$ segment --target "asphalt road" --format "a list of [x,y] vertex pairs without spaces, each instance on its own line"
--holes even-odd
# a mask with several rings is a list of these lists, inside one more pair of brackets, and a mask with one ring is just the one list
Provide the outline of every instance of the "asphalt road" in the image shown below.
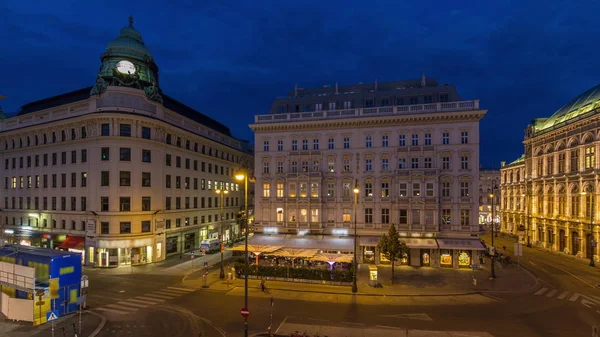
[[[383,304],[332,303],[320,301],[274,299],[274,306],[271,311],[269,296],[251,296],[249,306],[250,311],[249,324],[250,335],[266,331],[272,320],[273,330],[286,323],[298,323],[318,325],[337,324],[359,327],[373,327],[378,326],[426,330],[465,331],[485,331],[496,337],[535,336],[591,336],[591,325],[600,325],[600,290],[594,286],[600,282],[600,270],[591,268],[582,262],[524,247],[524,256],[520,261],[540,279],[539,287],[529,294],[497,293],[488,296],[479,304],[461,304],[453,297],[409,297],[397,300],[393,305]],[[244,303],[240,291],[225,292],[208,289],[187,289],[179,283],[182,276],[157,273],[116,275],[97,270],[88,273],[90,280],[90,293],[88,302],[92,310],[107,316],[107,325],[98,336],[243,336],[243,319],[239,313]],[[499,238],[496,246],[507,245],[511,251],[513,239]],[[502,277],[502,269],[498,268],[496,277]]]

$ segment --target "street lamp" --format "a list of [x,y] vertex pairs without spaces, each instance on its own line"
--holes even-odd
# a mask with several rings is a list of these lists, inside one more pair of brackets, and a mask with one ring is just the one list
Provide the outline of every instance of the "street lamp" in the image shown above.
[[495,255],[494,238],[495,222],[494,224],[495,213],[494,198],[495,200],[494,190],[497,189],[496,182],[495,178],[492,181],[491,193],[489,195],[492,201],[492,228],[491,237],[492,253],[493,253],[491,261],[491,273],[489,277],[490,281],[496,278],[495,271],[495,260],[494,262]]
[[220,228],[220,247],[221,255],[220,272],[219,276],[221,280],[225,278],[223,263],[224,265],[224,249],[223,244],[224,246],[223,233],[223,218],[224,196],[229,193],[229,192],[230,191],[217,189],[215,192],[220,195],[220,220],[219,224]]
[[[594,247],[593,226],[594,202],[594,191],[593,186],[589,185],[590,201],[590,233],[591,237],[590,244],[590,259],[589,266],[594,267],[595,267],[594,254]],[[585,195],[588,193],[586,192],[582,192],[581,195]]]
[[352,291],[353,293],[357,293],[357,270],[358,266],[357,261],[357,205],[358,201],[359,189],[356,183],[353,190],[354,196],[353,210],[354,230],[354,263]]
[[[244,223],[245,237],[245,243],[244,258],[245,268],[244,275],[245,273],[244,294],[244,308],[248,308],[248,276],[249,272],[248,253],[248,236],[249,232],[248,223],[248,172],[245,174],[240,172],[236,174],[235,178],[239,181],[244,181],[244,199],[245,211],[243,219]],[[246,314],[244,317],[244,336],[248,337],[248,319]]]

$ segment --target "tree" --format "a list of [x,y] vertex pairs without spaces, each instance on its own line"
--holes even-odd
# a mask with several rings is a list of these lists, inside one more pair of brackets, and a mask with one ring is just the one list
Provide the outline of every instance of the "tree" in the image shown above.
[[385,233],[380,239],[378,245],[380,252],[384,254],[386,258],[390,260],[392,265],[392,285],[394,278],[395,260],[400,257],[404,254],[408,253],[409,250],[405,243],[400,242],[398,233],[394,224],[391,224],[387,236]]

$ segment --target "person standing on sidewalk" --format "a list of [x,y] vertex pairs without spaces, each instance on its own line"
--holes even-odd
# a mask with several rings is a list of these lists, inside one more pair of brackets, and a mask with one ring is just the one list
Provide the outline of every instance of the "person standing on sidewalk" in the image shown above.
[[260,285],[261,291],[262,292],[266,291],[265,290],[265,281],[263,277],[261,277]]
[[477,280],[474,275],[473,277],[472,275],[472,279],[473,287],[476,288],[477,286]]

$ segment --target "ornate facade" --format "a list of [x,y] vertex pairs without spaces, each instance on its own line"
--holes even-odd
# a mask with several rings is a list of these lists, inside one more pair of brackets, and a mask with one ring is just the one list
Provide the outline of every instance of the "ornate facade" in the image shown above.
[[[479,246],[476,236],[479,231],[478,214],[479,178],[479,121],[487,111],[479,109],[479,101],[461,101],[454,86],[438,86],[436,80],[424,78],[417,80],[310,89],[294,89],[287,97],[275,100],[270,114],[256,116],[251,128],[255,131],[256,217],[257,232],[270,235],[304,236],[306,249],[311,241],[353,235],[353,221],[357,221],[359,261],[379,263],[381,257],[377,247],[378,238],[394,223],[412,251],[404,262],[414,265],[451,266],[458,267],[478,255]],[[353,190],[356,186],[359,191],[355,218]],[[352,246],[340,248],[331,243],[330,250],[352,251]],[[444,240],[450,238],[458,238],[453,244]],[[283,239],[279,244],[287,245]]]
[[[18,115],[0,121],[0,158],[3,168],[0,174],[3,186],[0,222],[3,240],[42,247],[77,250],[84,253],[86,264],[102,267],[157,262],[169,255],[199,250],[201,239],[217,238],[222,230],[224,240],[232,239],[241,233],[233,214],[243,208],[243,189],[233,176],[238,168],[254,165],[245,143],[231,136],[227,127],[162,93],[158,85],[158,69],[131,20],[115,41],[111,42],[102,58],[102,66],[95,86],[24,105]],[[217,189],[230,191],[221,206]]]
[[504,230],[517,229],[524,243],[539,246],[584,258],[594,257],[598,261],[598,221],[600,214],[598,206],[598,172],[600,168],[596,155],[600,149],[600,116],[597,112],[600,107],[600,85],[581,94],[550,117],[536,119],[526,128],[525,145],[525,155],[518,160],[502,167],[503,210],[502,221]]
[[500,170],[496,169],[488,169],[480,168],[479,175],[479,223],[482,224],[492,224],[492,217],[497,226],[500,222],[500,209],[501,205],[500,202],[501,198],[500,183]]

